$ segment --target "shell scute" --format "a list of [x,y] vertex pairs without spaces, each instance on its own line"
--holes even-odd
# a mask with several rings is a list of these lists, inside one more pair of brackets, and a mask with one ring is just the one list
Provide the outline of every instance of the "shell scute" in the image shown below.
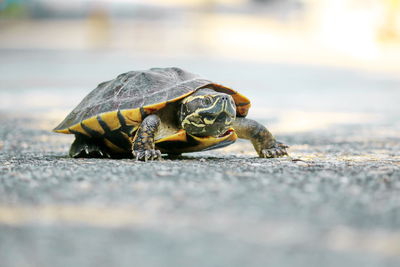
[[107,124],[113,130],[118,128],[120,123],[117,115],[118,111],[123,115],[128,126],[138,126],[143,119],[143,115],[153,113],[162,108],[168,103],[177,101],[189,95],[198,89],[206,87],[210,87],[218,91],[230,94],[234,99],[237,106],[238,116],[246,116],[250,103],[248,99],[230,88],[214,83],[195,74],[174,67],[172,68],[153,68],[149,70],[139,71],[131,71],[119,75],[113,80],[101,83],[81,101],[81,102],[53,131],[64,133],[73,133],[69,129],[89,135],[80,125],[82,123],[86,126],[100,133],[104,132],[96,117],[100,116]]
[[140,124],[142,120],[142,116],[139,108],[135,109],[129,110],[122,110],[120,111],[123,116],[124,116],[125,122],[127,126],[136,126]]
[[121,127],[120,120],[119,122],[117,111],[112,111],[114,112],[105,113],[101,115],[101,119],[105,122],[111,131],[115,130]]

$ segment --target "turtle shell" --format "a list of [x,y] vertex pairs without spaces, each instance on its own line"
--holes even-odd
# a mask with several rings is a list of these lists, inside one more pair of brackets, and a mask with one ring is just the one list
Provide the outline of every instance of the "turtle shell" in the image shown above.
[[121,130],[122,134],[130,136],[137,128],[145,116],[154,113],[163,108],[169,103],[176,102],[193,93],[197,90],[205,87],[214,89],[216,91],[226,93],[232,96],[235,102],[237,111],[237,116],[245,117],[250,107],[250,103],[249,99],[228,87],[220,85],[179,68],[174,67],[172,68],[153,68],[149,70],[139,71],[131,71],[120,75],[114,79],[100,84],[82,100],[80,104],[52,131],[68,134],[82,134],[92,137],[100,136],[112,131]]

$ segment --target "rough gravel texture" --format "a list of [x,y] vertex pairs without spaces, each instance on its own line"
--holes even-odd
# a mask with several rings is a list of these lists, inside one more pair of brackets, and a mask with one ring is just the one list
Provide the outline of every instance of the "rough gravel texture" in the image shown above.
[[[45,267],[94,266],[98,267],[121,266],[305,266],[400,266],[400,135],[397,109],[378,111],[380,119],[367,122],[338,123],[317,129],[279,133],[279,140],[291,145],[291,158],[271,159],[258,159],[250,144],[241,141],[225,149],[201,153],[188,154],[180,158],[145,163],[128,160],[88,159],[71,159],[66,156],[72,137],[48,131],[62,119],[62,114],[49,115],[55,109],[44,106],[27,113],[20,110],[0,109],[0,267],[40,266]],[[3,88],[2,96],[10,98],[13,94]],[[284,117],[275,116],[264,121],[278,121]],[[372,86],[379,87],[390,82],[383,80]],[[353,105],[368,106],[365,101],[358,102]],[[339,75],[329,79],[344,78]]]

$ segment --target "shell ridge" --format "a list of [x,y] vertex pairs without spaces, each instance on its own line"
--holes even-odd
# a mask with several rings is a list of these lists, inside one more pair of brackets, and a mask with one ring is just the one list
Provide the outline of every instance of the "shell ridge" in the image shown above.
[[[204,87],[215,84],[209,80],[205,79],[198,75],[186,71],[179,68],[171,67],[173,68],[153,68],[149,70],[137,71],[131,71],[118,75],[115,79],[101,83],[84,98],[75,108],[54,130],[60,130],[67,129],[83,121],[99,115],[119,110],[131,110],[156,105],[152,108],[159,109],[164,105],[157,105],[177,101]],[[242,103],[239,95],[237,104],[243,104],[243,110],[247,110],[249,107]],[[236,91],[222,85],[220,89],[225,88],[229,91],[235,92]]]

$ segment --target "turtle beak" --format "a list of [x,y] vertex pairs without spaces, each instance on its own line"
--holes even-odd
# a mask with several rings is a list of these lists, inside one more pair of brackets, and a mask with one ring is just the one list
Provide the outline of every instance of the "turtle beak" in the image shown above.
[[236,117],[236,108],[233,99],[228,95],[223,95],[225,96],[221,96],[221,100],[223,104],[223,111],[228,114],[228,115],[232,117]]
[[233,120],[236,116],[236,107],[235,107],[233,99],[228,95],[224,95],[220,97],[218,101],[220,101],[222,107],[220,113],[215,120],[214,123],[224,125],[224,127],[231,125],[231,124]]
[[224,114],[224,116],[227,116],[232,118],[236,117],[236,107],[233,100],[231,96],[227,95],[221,95],[223,96],[218,96],[215,101],[215,103],[212,108],[204,110],[200,112],[199,111],[199,115],[203,117],[210,116],[218,116]]

